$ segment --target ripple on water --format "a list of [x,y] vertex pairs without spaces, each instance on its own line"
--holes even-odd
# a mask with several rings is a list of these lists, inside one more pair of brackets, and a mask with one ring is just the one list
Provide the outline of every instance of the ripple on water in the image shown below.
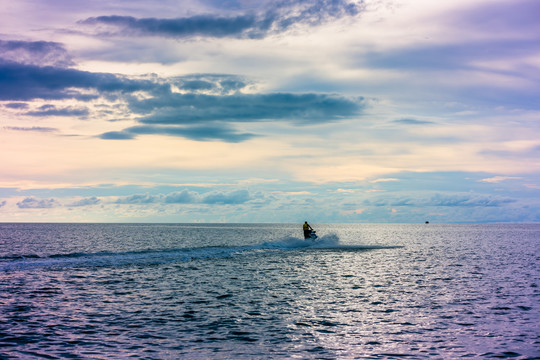
[[[152,230],[142,226],[128,227],[83,227],[104,238],[108,228],[125,231],[125,237],[108,236],[118,244],[101,243],[95,255],[74,246],[72,254],[51,257],[35,249],[28,250],[33,256],[16,255],[10,247],[11,258],[4,258],[0,275],[0,347],[7,358],[37,358],[44,354],[52,358],[187,358],[373,358],[533,358],[539,356],[538,317],[538,267],[531,267],[538,258],[537,240],[540,236],[540,228],[515,227],[433,226],[362,225],[335,227],[336,234],[324,249],[297,245],[303,241],[280,236],[259,241],[249,240],[249,236],[260,236],[258,227],[236,228],[233,236],[213,242],[208,229],[190,234],[206,238],[204,246],[195,244],[192,238],[185,239],[192,247],[183,250],[184,234],[176,227],[176,238],[152,237]],[[134,249],[128,246],[131,237],[145,248]],[[54,243],[56,228],[47,239],[48,246]],[[532,231],[527,235],[514,238],[516,231]],[[510,241],[518,241],[520,247],[503,246]],[[158,248],[161,240],[170,247]],[[53,253],[60,254],[65,250],[56,248]],[[27,234],[27,243],[36,240]]]

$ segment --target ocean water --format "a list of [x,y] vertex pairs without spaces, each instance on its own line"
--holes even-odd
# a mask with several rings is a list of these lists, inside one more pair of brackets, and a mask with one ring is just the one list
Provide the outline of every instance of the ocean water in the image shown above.
[[394,224],[314,225],[320,237],[317,243],[302,240],[301,225],[285,224],[0,224],[0,359],[373,359],[540,358],[540,224],[441,225],[437,224],[403,225]]

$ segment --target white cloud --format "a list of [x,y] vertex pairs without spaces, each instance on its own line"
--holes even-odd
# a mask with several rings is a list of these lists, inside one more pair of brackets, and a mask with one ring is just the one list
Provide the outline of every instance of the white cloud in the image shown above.
[[386,182],[390,182],[399,181],[399,179],[395,178],[380,178],[378,179],[372,180],[369,182],[373,183]]
[[520,177],[502,176],[494,176],[494,177],[482,179],[478,181],[490,183],[498,183],[502,181],[510,180],[514,180],[523,179]]

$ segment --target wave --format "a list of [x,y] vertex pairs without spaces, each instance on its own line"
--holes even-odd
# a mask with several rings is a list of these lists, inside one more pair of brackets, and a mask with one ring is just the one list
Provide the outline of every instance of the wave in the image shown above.
[[264,252],[297,250],[304,249],[331,249],[354,250],[366,250],[396,248],[396,246],[358,245],[346,245],[340,244],[338,235],[330,234],[321,237],[315,241],[308,241],[294,237],[289,237],[256,245],[188,248],[157,250],[148,250],[121,252],[105,252],[88,253],[80,252],[42,256],[33,254],[23,255],[8,255],[0,257],[0,271],[13,271],[44,267],[103,267],[133,265],[145,265],[192,261],[197,259],[220,258]]

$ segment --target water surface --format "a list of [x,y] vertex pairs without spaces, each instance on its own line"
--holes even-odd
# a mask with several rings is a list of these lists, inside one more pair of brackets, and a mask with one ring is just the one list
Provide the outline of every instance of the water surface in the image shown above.
[[194,225],[190,224],[0,224],[0,358],[205,359],[357,358],[362,359],[399,358],[511,358],[520,359],[540,357],[539,300],[540,225],[401,225],[389,224],[347,225],[314,225],[322,240],[314,245],[301,239],[301,225],[271,224]]

